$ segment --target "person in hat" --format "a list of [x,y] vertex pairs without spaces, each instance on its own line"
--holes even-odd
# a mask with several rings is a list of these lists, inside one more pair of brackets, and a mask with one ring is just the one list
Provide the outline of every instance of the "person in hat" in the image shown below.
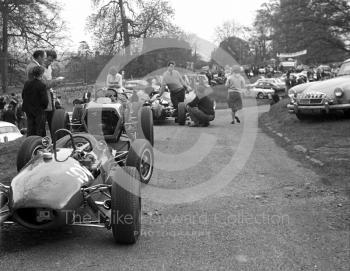
[[232,72],[228,79],[227,80],[225,85],[228,89],[227,101],[228,105],[231,110],[232,118],[231,124],[234,124],[236,120],[240,124],[240,120],[236,114],[237,112],[238,111],[242,109],[242,103],[241,92],[245,87],[245,81],[242,75],[240,74],[241,70],[239,66],[237,65],[236,65],[232,67]]

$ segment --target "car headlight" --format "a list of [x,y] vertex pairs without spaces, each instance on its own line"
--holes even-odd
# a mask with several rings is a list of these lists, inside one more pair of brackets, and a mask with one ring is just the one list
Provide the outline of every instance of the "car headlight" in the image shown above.
[[343,89],[339,88],[336,88],[334,91],[334,93],[335,97],[339,97],[338,98],[342,97],[344,92],[343,93]]

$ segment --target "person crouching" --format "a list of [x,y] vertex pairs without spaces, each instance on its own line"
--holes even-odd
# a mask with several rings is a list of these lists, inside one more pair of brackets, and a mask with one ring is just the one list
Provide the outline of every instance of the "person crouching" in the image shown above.
[[48,96],[46,90],[46,86],[41,80],[45,69],[41,66],[35,66],[31,71],[32,78],[25,82],[25,84],[22,93],[23,104],[22,107],[27,116],[27,136],[37,135],[40,136],[46,136],[45,123],[46,119],[44,110],[48,107]]
[[212,99],[206,95],[205,90],[205,86],[199,86],[197,90],[196,91],[196,98],[191,102],[186,105],[187,110],[193,123],[188,126],[193,127],[205,127],[209,126],[209,122],[213,120],[214,120],[215,116],[214,103]]

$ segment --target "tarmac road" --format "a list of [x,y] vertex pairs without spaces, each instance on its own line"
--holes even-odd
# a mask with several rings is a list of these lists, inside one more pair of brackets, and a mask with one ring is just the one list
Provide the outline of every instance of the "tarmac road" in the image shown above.
[[[114,244],[111,231],[95,228],[70,227],[54,232],[40,232],[27,230],[17,225],[7,225],[2,227],[0,238],[0,270],[7,270],[349,270],[349,219],[347,199],[343,194],[321,184],[319,176],[291,158],[257,127],[257,108],[250,107],[240,114],[243,123],[231,125],[229,112],[225,110],[217,111],[216,119],[211,126],[204,128],[179,127],[170,121],[155,127],[155,149],[157,166],[150,184],[142,190],[143,198],[142,234],[138,243],[132,246],[122,246]],[[268,107],[259,107],[260,112]]]

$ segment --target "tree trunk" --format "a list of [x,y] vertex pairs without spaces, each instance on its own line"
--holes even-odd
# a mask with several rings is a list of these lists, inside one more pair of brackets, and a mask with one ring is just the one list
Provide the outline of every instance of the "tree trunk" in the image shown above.
[[130,54],[130,38],[128,30],[128,22],[125,13],[124,5],[123,0],[118,0],[119,7],[120,9],[122,24],[123,35],[125,52],[126,56],[129,56]]
[[8,5],[6,0],[2,4],[1,8],[2,18],[2,30],[3,38],[2,42],[1,63],[1,70],[2,86],[2,90],[4,94],[7,90],[8,84],[8,31],[7,33],[8,27]]

